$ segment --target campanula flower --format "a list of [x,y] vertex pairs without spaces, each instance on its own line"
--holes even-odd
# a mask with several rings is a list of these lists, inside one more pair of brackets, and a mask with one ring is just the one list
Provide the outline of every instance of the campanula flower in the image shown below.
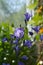
[[40,40],[43,41],[43,34],[41,35],[40,36]]
[[2,63],[2,65],[6,65],[6,63]]
[[25,21],[29,21],[29,20],[31,16],[31,14],[27,13],[23,14],[25,15]]
[[9,63],[5,65],[11,65]]
[[11,36],[9,37],[14,38],[14,35],[12,34],[9,35]]
[[5,64],[7,63],[2,63],[2,65],[11,65],[9,63]]
[[17,51],[19,51],[19,46],[16,46],[15,49]]
[[18,42],[18,40],[13,40],[13,44],[17,44]]
[[28,60],[28,58],[25,54],[24,56],[22,56],[23,61],[24,60]]
[[32,37],[33,33],[33,32],[29,32],[29,33]]
[[25,65],[23,62],[19,61],[18,64],[19,65]]
[[36,26],[36,27],[31,28],[36,32],[38,33],[40,28],[40,26]]
[[5,37],[5,38],[2,39],[2,42],[5,42],[9,40]]
[[29,40],[25,40],[24,43],[24,45],[28,47],[29,49],[32,45],[32,42]]
[[14,31],[14,36],[17,38],[22,38],[24,35],[24,29],[22,28],[16,28],[15,33]]
[[17,46],[19,45],[15,46],[15,48],[14,48],[17,56],[20,50],[19,46]]

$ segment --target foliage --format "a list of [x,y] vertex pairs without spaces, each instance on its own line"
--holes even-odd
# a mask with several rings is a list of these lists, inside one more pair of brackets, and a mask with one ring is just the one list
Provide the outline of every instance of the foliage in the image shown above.
[[[40,12],[38,13],[39,12],[35,12],[34,16],[30,16],[31,15],[27,13],[25,13],[29,15],[23,15],[25,16],[24,20],[25,18],[24,23],[25,21],[25,27],[24,27],[21,25],[18,27],[16,29],[14,23],[9,23],[9,20],[6,21],[8,22],[2,22],[0,25],[0,65],[40,65],[39,61],[41,60],[37,57],[42,57],[43,55],[43,51],[40,52],[40,56],[38,56],[38,50],[39,50],[41,49],[36,46],[41,44],[38,42],[41,42],[42,44],[43,40],[43,20],[42,16],[43,16],[41,12],[43,11]],[[34,9],[37,5],[38,1],[37,3],[37,0],[34,0],[34,1],[33,5],[31,2],[30,6],[27,7],[30,7],[32,9]],[[13,16],[13,14],[12,15],[10,18],[11,21],[12,19],[11,20],[12,16],[16,19],[16,17],[17,16]],[[31,31],[29,31],[30,29],[30,27],[27,27],[27,25],[30,25],[31,27]],[[18,19],[20,17],[18,12],[17,17]],[[31,17],[31,20],[29,20],[30,18]],[[20,14],[21,15],[23,12]]]
[[[35,8],[36,8],[36,7],[38,4],[38,0],[33,0],[35,1],[31,0],[30,1],[30,5],[27,6],[27,8],[31,9],[31,10]],[[33,2],[33,3],[32,4],[32,2]]]
[[[19,39],[17,43],[13,43],[13,41],[15,41],[16,40],[16,38],[13,38],[9,36],[14,34],[14,31],[15,29],[13,30],[13,27],[8,23],[5,24],[5,23],[3,23],[0,25],[0,63],[2,63],[3,60],[3,64],[5,62],[5,63],[9,63],[13,65],[13,64],[17,64],[19,60],[20,61],[21,60],[21,61],[26,63],[26,65],[30,64],[31,65],[33,63],[33,65],[34,65],[34,62],[36,62],[36,59],[37,59],[36,51],[35,53],[36,45],[33,45],[32,47],[29,48],[25,46],[22,43],[24,40],[31,40],[29,39],[27,34],[28,34],[27,28],[24,28],[25,31],[24,31],[24,37],[20,39]],[[23,55],[26,55],[28,57],[28,60],[27,61],[28,63],[26,63],[24,60],[21,59],[21,58]],[[15,49],[14,49],[16,47],[17,44],[21,50],[18,50],[18,52],[16,52],[17,50],[15,51]],[[13,59],[15,62],[14,63],[11,63]],[[8,59],[4,60],[4,57],[6,57]],[[7,38],[8,40],[5,39],[4,38]],[[18,55],[17,53],[19,53]],[[7,55],[7,54],[9,54]],[[29,61],[29,60],[31,60]],[[30,61],[32,61],[30,62]],[[7,52],[8,51],[8,52]],[[17,54],[17,55],[16,54]],[[36,57],[36,58],[35,58]],[[34,60],[34,61],[33,60]]]

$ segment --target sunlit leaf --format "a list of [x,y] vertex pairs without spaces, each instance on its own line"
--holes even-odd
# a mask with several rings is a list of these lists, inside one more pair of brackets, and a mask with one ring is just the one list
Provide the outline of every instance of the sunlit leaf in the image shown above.
[[33,9],[37,6],[38,2],[37,1],[34,3],[32,3],[26,7],[32,10]]

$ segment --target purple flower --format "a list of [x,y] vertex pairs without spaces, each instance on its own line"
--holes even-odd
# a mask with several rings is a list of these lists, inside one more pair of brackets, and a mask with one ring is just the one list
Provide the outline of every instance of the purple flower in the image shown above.
[[38,33],[39,32],[40,26],[37,26],[33,28],[32,29]]
[[9,37],[14,38],[14,35],[12,34],[9,35],[11,36]]
[[24,63],[20,61],[19,60],[18,65],[24,65]]
[[15,49],[17,52],[19,50],[19,46],[16,46]]
[[16,28],[15,33],[14,31],[14,36],[17,38],[22,38],[24,35],[24,29],[22,28]]
[[6,65],[6,63],[2,63],[2,65]]
[[26,45],[29,49],[32,45],[32,42],[29,40],[25,40],[24,45],[25,47]]
[[28,58],[25,54],[24,56],[22,56],[23,61],[24,60],[28,60]]
[[29,33],[32,37],[33,33],[33,32],[29,32]]
[[18,40],[13,40],[13,43],[16,44],[18,43]]
[[14,49],[15,51],[17,57],[20,51],[20,49],[18,45],[16,45]]
[[20,49],[18,45],[16,47],[15,45],[15,49],[14,47],[16,53],[18,54],[18,53]]
[[9,40],[5,37],[5,38],[2,39],[2,42],[5,42]]
[[29,21],[29,20],[31,16],[29,13],[25,13],[24,16],[25,14],[25,21]]
[[5,64],[7,63],[2,63],[2,65],[11,65],[9,63]]
[[9,63],[5,65],[11,65]]
[[40,40],[43,41],[43,35],[40,35]]

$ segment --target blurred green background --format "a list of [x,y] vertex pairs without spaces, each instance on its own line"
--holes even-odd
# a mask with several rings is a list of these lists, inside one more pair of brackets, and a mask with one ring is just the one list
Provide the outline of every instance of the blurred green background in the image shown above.
[[15,23],[13,24],[15,25],[13,26],[18,27],[21,23],[23,27],[25,26],[24,19],[24,14],[26,10],[26,1],[24,0],[17,0],[19,1],[15,0],[0,0],[0,23],[3,22]]

